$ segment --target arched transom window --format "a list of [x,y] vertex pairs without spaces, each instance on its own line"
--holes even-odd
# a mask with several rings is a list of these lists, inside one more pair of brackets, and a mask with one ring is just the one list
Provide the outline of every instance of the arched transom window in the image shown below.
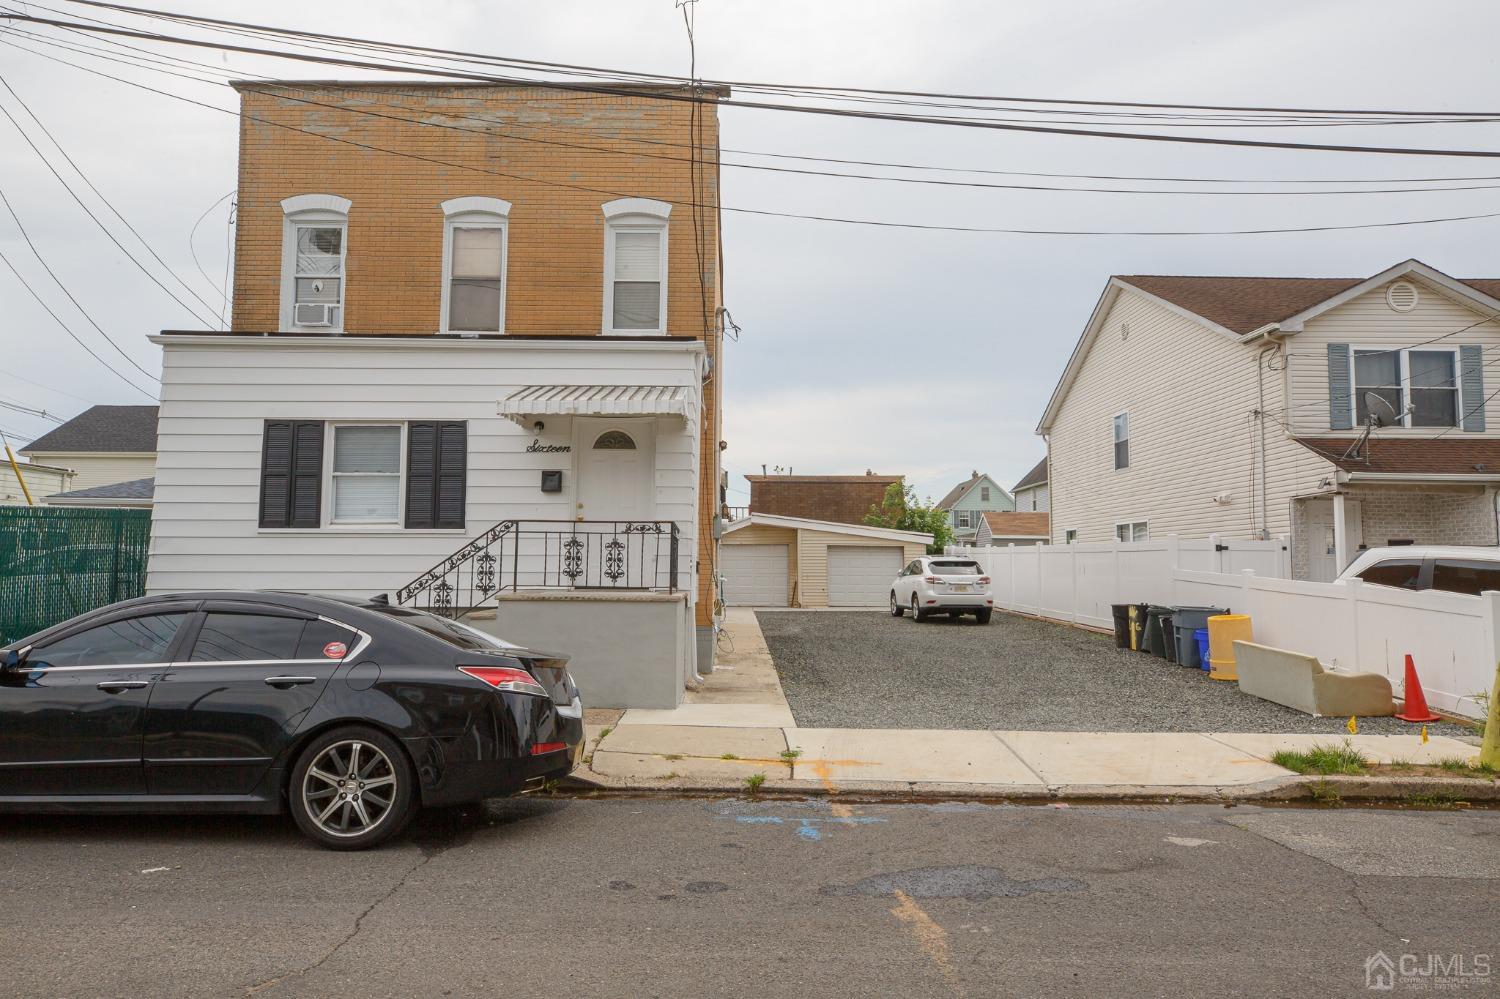
[[600,435],[593,444],[593,450],[636,450],[636,443],[628,434],[618,430],[610,430]]

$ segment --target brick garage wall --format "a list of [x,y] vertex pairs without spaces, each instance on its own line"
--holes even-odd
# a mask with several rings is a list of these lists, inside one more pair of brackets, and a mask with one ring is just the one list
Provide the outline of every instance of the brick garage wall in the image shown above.
[[1492,493],[1485,489],[1471,488],[1454,491],[1367,487],[1348,489],[1348,498],[1360,500],[1364,543],[1370,547],[1384,546],[1392,540],[1410,540],[1417,544],[1492,545],[1498,543]]
[[[673,204],[668,226],[668,335],[706,339],[716,375],[705,387],[700,466],[698,625],[711,624],[717,551],[709,523],[717,511],[722,392],[721,337],[716,331],[722,284],[720,228],[716,206],[718,125],[716,109],[704,105],[693,123],[692,103],[635,95],[600,95],[543,87],[358,83],[345,84],[243,84],[232,329],[269,332],[279,329],[284,198],[305,194],[335,194],[352,201],[348,222],[344,329],[357,334],[434,334],[440,323],[443,223],[440,202],[460,196],[491,196],[510,201],[505,321],[511,335],[598,335],[602,328],[605,220],[600,205],[619,197],[647,197]],[[695,132],[705,154],[694,168],[687,149]]]
[[880,507],[886,489],[890,484],[902,481],[899,476],[772,476],[746,476],[751,485],[750,512],[855,524],[862,524],[871,507]]

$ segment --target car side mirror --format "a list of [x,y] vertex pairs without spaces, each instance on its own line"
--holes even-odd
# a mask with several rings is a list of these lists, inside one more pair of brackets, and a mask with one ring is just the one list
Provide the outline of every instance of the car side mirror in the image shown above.
[[12,672],[18,669],[22,661],[22,658],[18,651],[11,649],[0,651],[0,672]]

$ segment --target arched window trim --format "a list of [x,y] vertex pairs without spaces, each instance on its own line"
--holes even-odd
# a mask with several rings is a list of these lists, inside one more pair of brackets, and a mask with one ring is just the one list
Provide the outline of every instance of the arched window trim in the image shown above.
[[[465,196],[444,201],[439,205],[444,214],[440,317],[439,331],[444,334],[464,336],[504,332],[506,303],[508,288],[508,252],[509,248],[508,217],[512,204],[500,198],[480,196]],[[494,329],[450,331],[450,302],[452,291],[452,265],[454,230],[466,228],[493,228],[501,230],[500,284],[499,307]]]
[[[667,331],[668,285],[668,222],[672,207],[668,202],[642,198],[622,198],[605,203],[600,207],[606,219],[603,276],[602,332],[607,335],[664,335]],[[659,233],[659,280],[658,323],[654,329],[614,328],[615,252],[619,233],[646,232]]]
[[[280,329],[286,332],[324,334],[342,332],[347,302],[348,215],[353,203],[348,199],[334,194],[305,194],[286,198],[280,203],[283,210],[283,243],[280,304]],[[336,319],[330,326],[303,326],[295,321],[297,249],[299,228],[314,224],[324,228],[337,228],[341,230],[339,275],[340,289]]]
[[[633,436],[627,432],[616,428],[603,431],[597,435],[590,450],[638,450],[638,445]],[[622,439],[629,446],[622,446],[615,442]],[[608,444],[603,443],[608,439]]]

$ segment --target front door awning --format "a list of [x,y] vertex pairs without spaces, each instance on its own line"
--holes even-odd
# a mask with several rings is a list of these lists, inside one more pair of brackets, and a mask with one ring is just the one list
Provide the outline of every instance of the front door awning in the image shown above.
[[694,388],[686,386],[593,385],[537,385],[518,389],[499,401],[498,413],[527,428],[539,416],[678,416],[688,421],[696,420],[697,408]]

